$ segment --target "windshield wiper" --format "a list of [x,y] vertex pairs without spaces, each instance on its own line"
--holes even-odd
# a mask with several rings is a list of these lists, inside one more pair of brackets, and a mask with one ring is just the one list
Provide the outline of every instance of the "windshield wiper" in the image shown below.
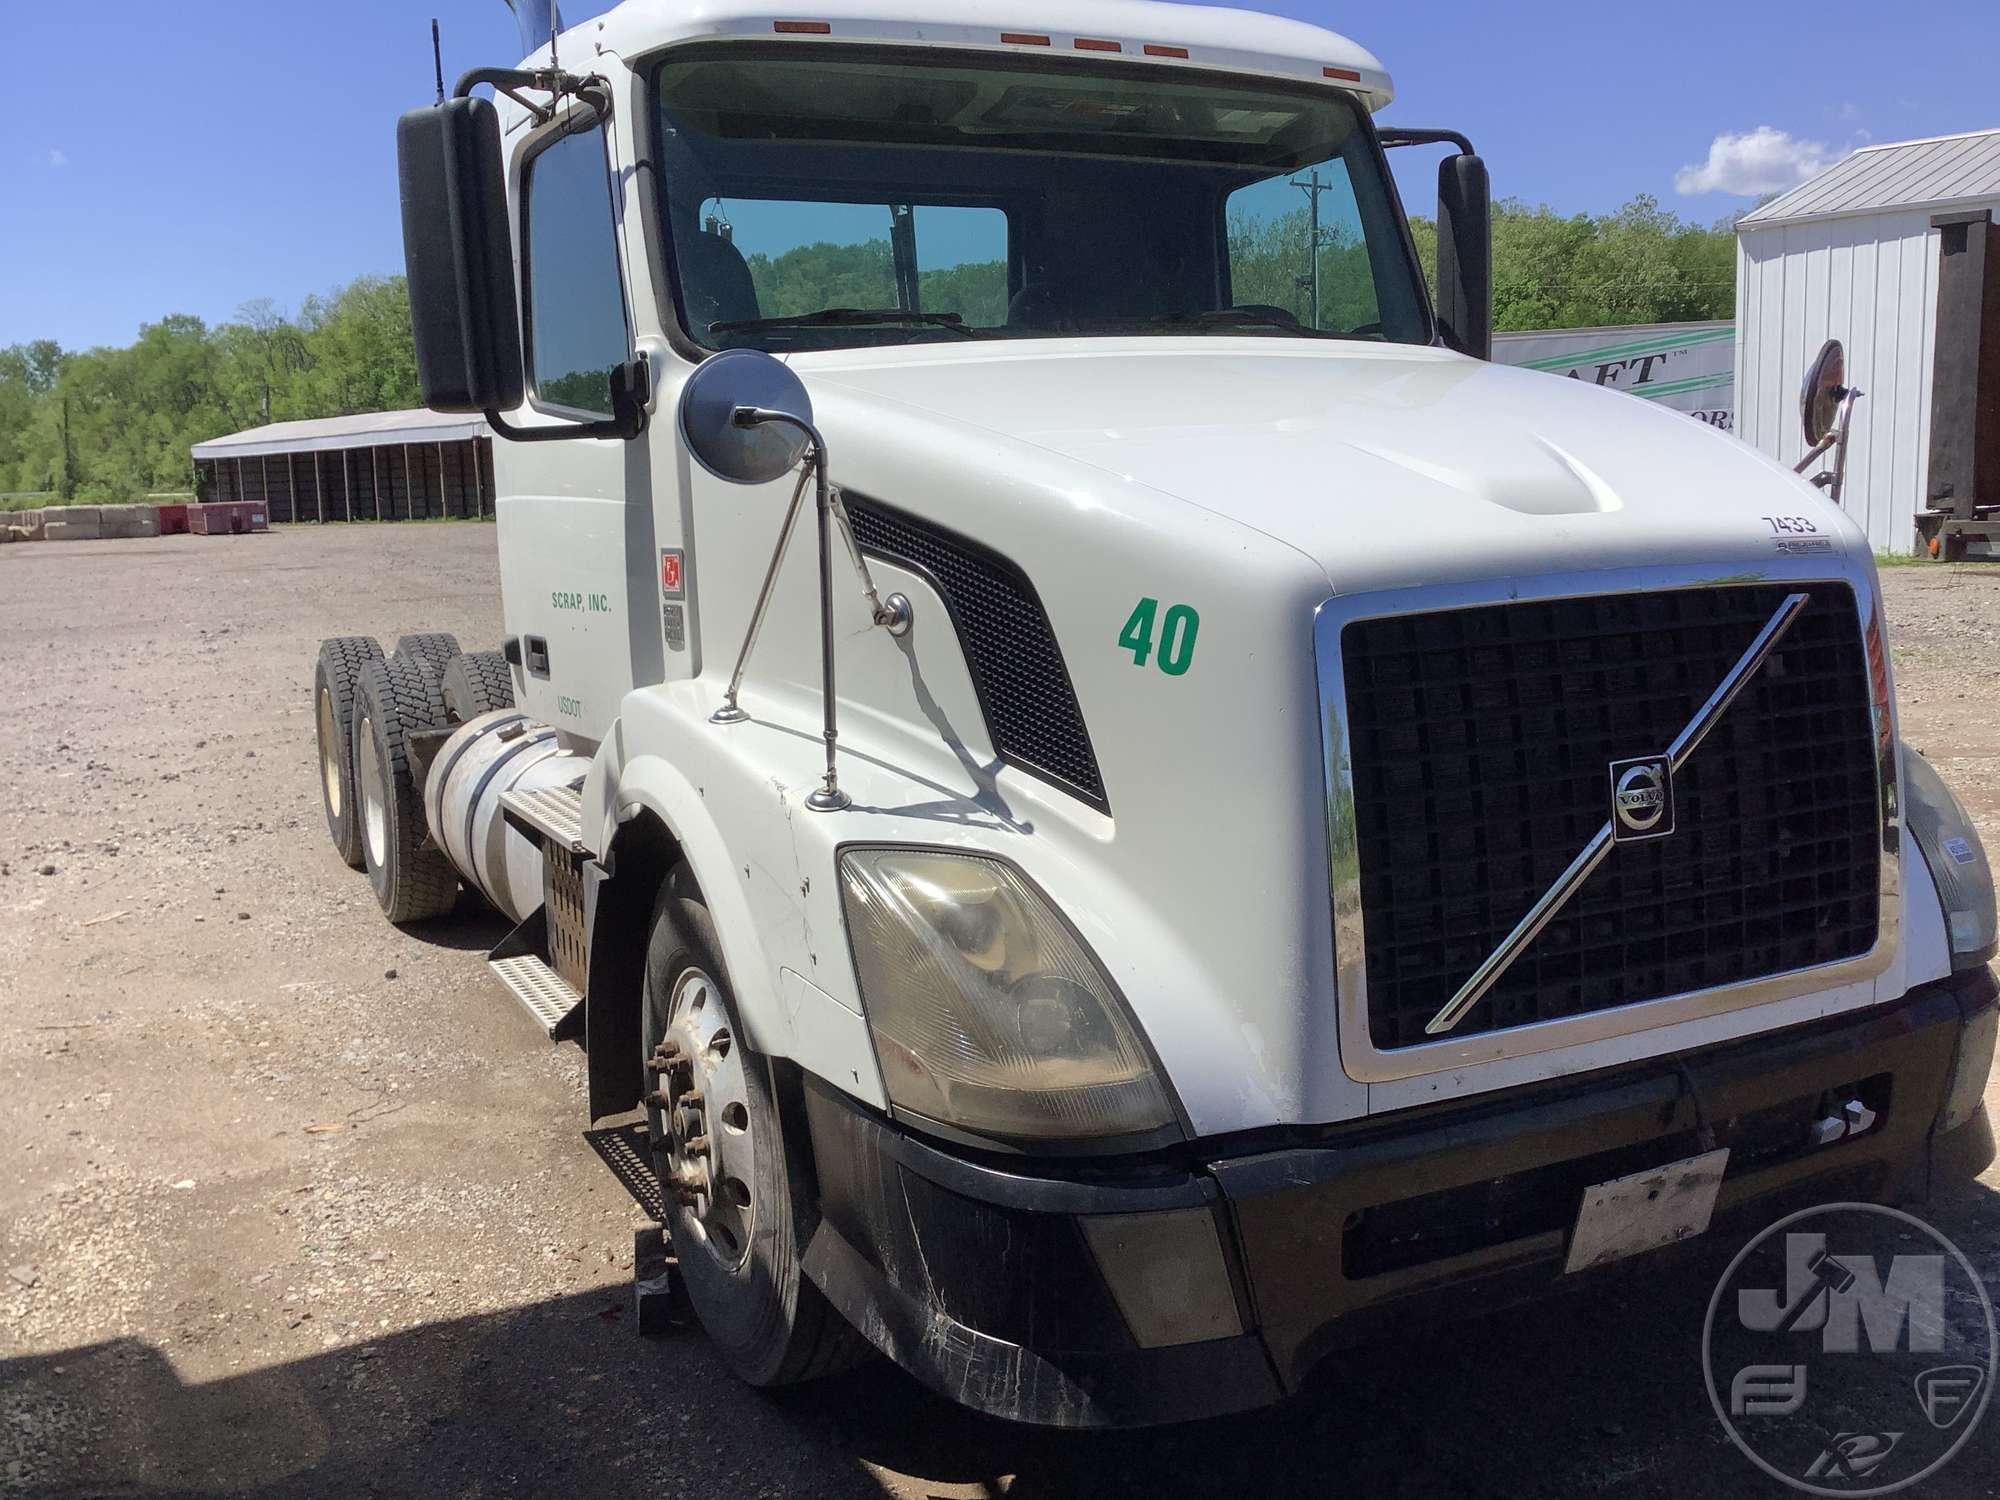
[[808,313],[714,322],[707,326],[710,333],[726,333],[764,329],[859,326],[923,325],[942,328],[972,338],[986,337],[982,331],[966,326],[961,314],[910,310],[831,307]]
[[1296,319],[1278,312],[1260,312],[1252,309],[1224,308],[1191,313],[1161,315],[1148,321],[1155,326],[1188,327],[1205,327],[1221,329],[1266,327],[1301,336],[1319,338],[1361,338],[1366,336],[1338,331],[1314,329]]

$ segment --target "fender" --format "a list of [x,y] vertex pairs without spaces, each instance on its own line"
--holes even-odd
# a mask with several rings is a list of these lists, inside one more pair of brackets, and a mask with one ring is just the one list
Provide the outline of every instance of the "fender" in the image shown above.
[[[746,815],[785,795],[738,757],[705,752],[705,739],[664,694],[639,693],[628,699],[625,712],[601,747],[584,792],[586,828],[594,832],[601,870],[589,905],[591,984],[587,1014],[592,1118],[632,1107],[644,1091],[638,1031],[644,956],[658,885],[675,860],[689,865],[709,907],[746,1043],[765,1056],[789,1059],[878,1108],[886,1102],[867,1029],[857,1006],[838,1000],[804,977],[814,971],[804,904],[812,879],[801,871],[788,819]],[[725,840],[716,814],[741,809],[734,842]],[[626,755],[636,740],[674,748],[675,758],[651,751]]]

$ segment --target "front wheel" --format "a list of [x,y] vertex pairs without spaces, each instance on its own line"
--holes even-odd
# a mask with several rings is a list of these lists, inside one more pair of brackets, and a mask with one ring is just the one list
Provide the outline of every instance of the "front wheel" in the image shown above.
[[817,1378],[855,1362],[866,1347],[800,1269],[804,1245],[816,1217],[801,1149],[787,1141],[771,1063],[744,1044],[709,913],[684,865],[671,872],[656,904],[644,978],[644,1052],[653,1090],[647,1099],[648,1123],[672,1238],[689,1300],[711,1340],[738,1375],[753,1386],[775,1386]]

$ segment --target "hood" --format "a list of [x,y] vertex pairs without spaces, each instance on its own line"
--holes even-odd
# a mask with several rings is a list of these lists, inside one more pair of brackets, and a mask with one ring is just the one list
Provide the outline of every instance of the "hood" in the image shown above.
[[1851,528],[1817,492],[1742,441],[1647,401],[1561,377],[1497,366],[1437,349],[1228,337],[1191,339],[1065,340],[1002,347],[922,346],[807,356],[797,366],[810,385],[929,413],[1044,450],[1242,522],[1313,557],[1339,593],[1497,576],[1660,564],[1721,565],[1721,571],[1750,571],[1787,554],[1847,552]]

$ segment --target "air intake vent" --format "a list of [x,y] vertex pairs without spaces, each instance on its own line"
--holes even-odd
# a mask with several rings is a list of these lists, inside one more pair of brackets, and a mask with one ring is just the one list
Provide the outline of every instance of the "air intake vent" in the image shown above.
[[1105,811],[1109,810],[1099,769],[1059,645],[1031,581],[1019,567],[991,549],[849,491],[842,492],[862,551],[925,575],[944,600],[960,640],[995,749],[1006,763],[1040,777]]

